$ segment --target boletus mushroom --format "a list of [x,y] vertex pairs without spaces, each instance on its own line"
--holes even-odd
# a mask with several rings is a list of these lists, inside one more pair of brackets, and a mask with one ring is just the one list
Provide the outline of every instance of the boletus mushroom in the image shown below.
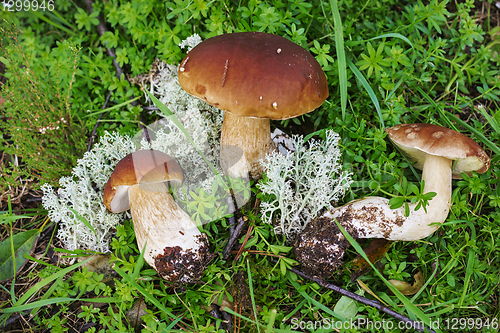
[[183,174],[181,168],[175,160],[167,154],[154,150],[140,150],[126,156],[118,162],[104,189],[103,200],[108,212],[117,213],[130,209],[139,250],[146,244],[144,255],[145,261],[158,272],[161,277],[169,281],[179,284],[183,284],[198,281],[203,274],[205,268],[211,257],[206,236],[199,231],[195,223],[178,205],[170,193],[170,187],[174,190],[180,186],[183,180]]
[[[341,264],[341,259],[347,245],[333,219],[337,220],[354,238],[381,238],[394,241],[410,241],[422,239],[432,234],[447,218],[451,204],[452,177],[459,178],[462,171],[470,175],[474,171],[482,174],[488,170],[490,163],[489,157],[476,142],[462,134],[438,125],[426,124],[406,124],[393,127],[386,130],[390,138],[417,168],[422,169],[422,181],[424,181],[424,193],[435,192],[436,196],[430,200],[428,207],[415,210],[417,203],[410,204],[410,214],[406,217],[404,207],[391,210],[388,199],[379,197],[369,197],[352,201],[322,215],[320,228],[317,221],[307,226],[297,238],[295,245],[295,252],[302,265],[309,265],[311,271],[317,271],[318,267],[324,270],[327,266],[332,271]],[[331,235],[335,235],[334,240],[330,241]]]
[[204,100],[225,112],[221,136],[221,150],[220,154],[221,166],[225,173],[233,178],[260,178],[262,173],[261,160],[271,151],[276,149],[270,135],[270,118],[279,120],[296,117],[314,110],[320,106],[329,95],[326,77],[320,65],[308,51],[287,39],[276,35],[259,32],[243,32],[221,35],[207,39],[192,49],[181,62],[178,74],[180,86],[190,94]]

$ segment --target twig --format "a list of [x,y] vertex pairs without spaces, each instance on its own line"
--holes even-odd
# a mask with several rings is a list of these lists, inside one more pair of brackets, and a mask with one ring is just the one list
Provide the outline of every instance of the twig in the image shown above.
[[[313,277],[311,277],[300,271],[296,269],[292,268],[288,268],[288,270],[302,277],[310,280],[325,288],[332,290],[344,296],[346,296],[359,302],[366,305],[371,306],[403,322],[411,323],[413,328],[418,332],[424,332],[424,327],[421,327],[421,324],[410,319],[398,313],[378,302],[364,297],[332,284],[328,283],[323,280]],[[425,328],[427,332],[436,333],[429,328]],[[276,260],[270,260],[276,263]]]
[[224,250],[223,251],[223,259],[227,259],[231,251],[233,246],[240,234],[246,221],[242,216],[238,220],[238,224],[234,230],[234,231],[230,236],[230,238]]
[[216,319],[220,319],[222,328],[227,332],[231,332],[231,318],[227,312],[223,311],[220,310],[218,305],[216,304],[211,304],[212,309],[210,313]]
[[143,106],[142,109],[146,111],[155,111],[159,110],[159,108],[155,106]]
[[44,239],[48,234],[52,233],[54,229],[58,223],[56,221],[55,223],[51,223],[53,224],[49,226],[43,233],[43,234],[40,235],[39,240],[40,241]]
[[245,237],[243,242],[236,256],[235,257],[234,262],[236,262],[239,258],[245,247],[247,243],[251,233],[253,230],[253,226],[250,226]]
[[26,310],[20,313],[17,313],[8,318],[3,325],[0,325],[0,330],[1,330],[13,324],[19,320],[22,319],[24,319],[24,316],[29,315],[30,315],[30,310]]
[[216,319],[221,319],[221,315],[218,304],[212,303],[211,306],[212,310],[210,312],[212,316]]
[[[112,57],[112,61],[115,68],[116,74],[116,75],[119,79],[123,73],[122,69],[116,61],[116,54],[114,50],[114,48],[109,48],[106,46],[106,49],[108,53],[108,55]],[[103,36],[106,31],[107,33],[107,30],[102,20],[99,15],[98,17],[99,23],[97,27],[100,36]],[[94,13],[93,12],[93,1],[91,0],[84,0],[84,2],[90,14]],[[106,45],[106,41],[105,44]]]
[[232,319],[230,315],[225,311],[221,311],[223,319],[223,323],[225,324],[225,329],[227,332],[231,332],[232,328]]
[[272,257],[279,258],[286,258],[285,256],[281,255],[278,254],[278,255],[266,252],[267,251],[262,251],[246,249],[246,250],[244,249],[240,251],[233,251],[230,253],[236,253],[236,254],[245,252],[246,253],[260,255]]
[[149,134],[148,128],[144,125],[145,121],[145,118],[142,112],[141,111],[139,125],[143,132],[144,132],[144,136],[149,145],[151,144],[151,140]]
[[[116,61],[116,54],[113,48],[109,48],[106,46],[107,51],[108,55],[112,57],[112,61],[115,68],[116,76],[119,80],[121,77],[124,72],[120,65]],[[100,36],[103,36],[107,30],[105,26],[103,21],[100,16],[97,16],[99,23],[97,27]],[[100,119],[102,118],[102,113],[98,119],[92,133],[91,139],[87,148],[87,151],[89,151]],[[93,0],[83,0],[86,6],[89,13],[92,14],[93,12]],[[139,123],[139,127],[144,131],[148,144],[150,142],[149,134],[141,119]],[[133,107],[139,105],[138,101],[134,101],[130,103]],[[105,105],[106,105],[108,100],[111,93],[110,91],[106,100]]]

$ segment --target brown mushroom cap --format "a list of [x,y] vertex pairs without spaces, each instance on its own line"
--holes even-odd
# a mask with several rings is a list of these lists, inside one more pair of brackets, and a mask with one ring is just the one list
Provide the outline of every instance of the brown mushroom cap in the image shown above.
[[416,168],[422,169],[426,154],[428,154],[445,157],[455,161],[453,171],[453,178],[461,178],[460,173],[464,172],[470,175],[475,171],[482,174],[488,170],[490,163],[490,159],[481,147],[474,141],[468,137],[458,132],[438,125],[430,124],[403,124],[386,129],[387,132],[393,142],[403,151],[410,161],[415,163]]
[[103,200],[106,207],[110,212],[116,213],[124,211],[129,209],[128,190],[129,186],[140,184],[142,189],[147,189],[148,185],[164,182],[176,183],[178,186],[183,180],[183,176],[181,168],[173,158],[162,152],[154,150],[140,150],[127,155],[123,159],[118,162],[105,187],[103,195]]
[[276,35],[259,32],[244,32],[220,35],[206,40],[191,50],[181,63],[179,70],[179,82],[184,90],[218,108],[243,117],[282,119],[292,118],[309,112],[319,107],[329,95],[326,77],[320,65],[308,51],[287,39]]

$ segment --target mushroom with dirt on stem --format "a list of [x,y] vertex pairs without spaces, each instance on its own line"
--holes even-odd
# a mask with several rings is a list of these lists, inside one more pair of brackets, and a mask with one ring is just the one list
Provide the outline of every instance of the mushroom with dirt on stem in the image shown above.
[[327,266],[330,273],[337,268],[348,244],[335,223],[334,219],[355,238],[381,238],[394,241],[410,241],[422,239],[432,234],[447,218],[451,204],[452,178],[459,178],[462,172],[470,174],[474,171],[482,174],[488,170],[491,160],[475,141],[458,132],[434,124],[404,124],[395,126],[386,130],[391,140],[408,158],[411,162],[415,162],[415,167],[422,170],[423,194],[433,192],[437,194],[429,201],[428,207],[415,210],[419,203],[409,203],[410,213],[406,216],[404,206],[391,210],[388,198],[369,197],[352,201],[331,211],[324,213],[315,223],[311,223],[297,239],[295,245],[295,252],[302,265],[310,266],[311,271],[325,270]]
[[169,187],[176,189],[182,184],[183,174],[180,166],[173,158],[166,154],[155,150],[140,150],[126,156],[118,162],[104,189],[103,200],[106,207],[111,213],[118,213],[130,209],[139,250],[143,250],[145,244],[144,258],[147,263],[156,270],[161,277],[169,281],[179,284],[197,282],[202,276],[205,268],[211,258],[206,235],[200,232],[196,225],[175,201],[169,191]]
[[221,136],[221,166],[226,174],[233,178],[260,178],[263,170],[260,161],[270,152],[276,149],[270,135],[270,119],[282,120],[299,116],[314,110],[320,106],[329,95],[326,77],[321,67],[314,57],[307,50],[283,37],[261,32],[241,32],[221,35],[207,39],[192,49],[181,62],[178,74],[180,86],[190,94],[203,100],[225,112]]

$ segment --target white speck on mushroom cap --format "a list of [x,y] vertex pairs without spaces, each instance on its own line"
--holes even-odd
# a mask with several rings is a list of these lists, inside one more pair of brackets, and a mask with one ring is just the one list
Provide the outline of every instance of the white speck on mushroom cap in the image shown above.
[[411,132],[407,134],[407,137],[410,139],[414,139],[418,138],[418,133],[412,132]]
[[275,102],[272,104],[273,108],[277,109],[277,104],[278,106],[277,102]]
[[224,87],[224,86],[226,79],[228,68],[228,64],[229,60],[227,59],[225,63],[224,70],[222,78],[222,85],[220,86]]
[[281,52],[281,48],[278,48],[277,51],[278,54],[282,53]]
[[189,59],[189,57],[186,57],[184,61],[182,62],[180,68],[178,69],[182,72],[186,71],[185,70],[185,66],[187,62]]

